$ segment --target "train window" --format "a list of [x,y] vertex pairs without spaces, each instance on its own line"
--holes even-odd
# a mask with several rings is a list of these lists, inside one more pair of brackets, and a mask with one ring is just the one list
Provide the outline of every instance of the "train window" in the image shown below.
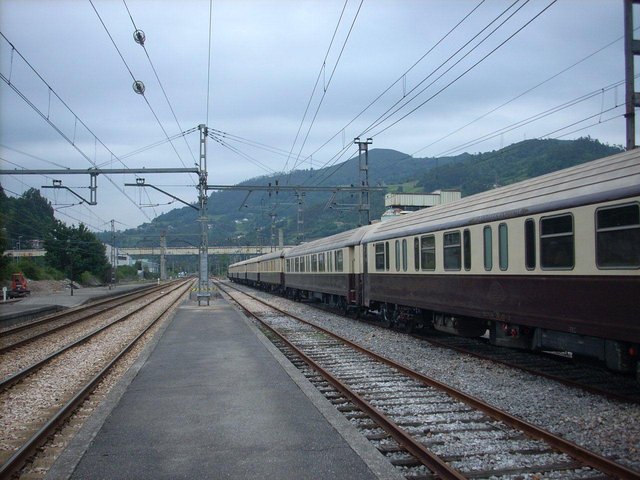
[[408,257],[407,244],[407,240],[403,238],[402,243],[402,267],[403,271],[407,271],[408,265]]
[[385,266],[385,262],[384,243],[376,243],[375,246],[375,265],[376,271],[384,271]]
[[540,220],[540,233],[541,267],[549,269],[572,269],[574,266],[574,243],[573,216],[569,214],[552,217],[544,218]]
[[420,257],[419,238],[415,236],[414,241],[414,266],[416,271],[420,270]]
[[328,272],[332,272],[333,270],[333,251],[329,251],[327,254],[327,270]]
[[491,271],[493,267],[492,232],[492,228],[489,226],[485,226],[483,230],[484,250],[484,267],[486,271]]
[[400,244],[399,240],[395,240],[395,267],[396,271],[400,271],[400,258],[401,254],[400,249]]
[[295,272],[299,272],[300,270],[300,264],[299,259],[297,256],[294,260],[294,270]]
[[421,237],[421,266],[422,270],[435,270],[436,266],[435,249],[435,235],[429,235]]
[[389,271],[390,258],[389,249],[389,242],[385,242],[385,270],[388,271]]
[[532,270],[536,268],[536,259],[535,236],[535,221],[532,219],[527,219],[525,222],[525,265],[528,270]]
[[471,238],[469,229],[465,229],[463,232],[463,239],[464,261],[464,269],[468,272],[471,268]]
[[508,268],[509,263],[508,252],[508,225],[502,222],[499,226],[498,238],[499,246],[499,266],[501,270],[506,271]]
[[312,254],[311,257],[311,271],[313,272],[317,272],[318,270],[318,263],[317,254]]
[[611,207],[598,209],[596,213],[596,227],[597,239],[596,256],[597,266],[601,268],[640,268],[640,205],[634,204],[621,206]]
[[324,272],[325,270],[325,254],[323,253],[319,253],[318,256],[318,271],[320,272]]
[[444,234],[443,248],[444,258],[444,266],[445,270],[460,270],[461,266],[461,255],[460,232],[456,231],[457,232],[449,232]]
[[336,269],[336,271],[341,272],[343,271],[343,251],[338,249],[335,253]]
[[291,272],[291,261],[290,259],[286,259],[286,272]]

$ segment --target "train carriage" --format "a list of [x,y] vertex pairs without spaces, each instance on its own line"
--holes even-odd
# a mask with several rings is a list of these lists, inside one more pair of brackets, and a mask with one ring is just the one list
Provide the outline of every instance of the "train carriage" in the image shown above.
[[371,309],[380,309],[389,323],[426,317],[438,329],[462,335],[480,336],[489,326],[492,342],[508,346],[567,350],[600,358],[616,370],[626,370],[633,361],[630,357],[640,346],[640,269],[640,164],[638,152],[632,151],[466,198],[457,202],[419,211],[380,225],[362,237],[365,245],[363,305]]
[[312,241],[290,249],[285,253],[285,288],[288,295],[295,298],[319,299],[331,305],[346,308],[360,305],[361,301],[360,297],[362,277],[362,251],[361,240],[363,236],[373,226],[365,226],[318,240]]
[[232,281],[239,283],[245,283],[247,279],[246,274],[247,267],[246,269],[247,260],[245,260],[229,265],[228,270],[228,278]]
[[255,258],[254,261],[258,266],[258,272],[259,276],[257,281],[258,287],[271,291],[281,291],[284,287],[284,254],[287,249],[282,249]]
[[[638,354],[640,347],[640,202],[640,152],[633,150],[446,204],[414,212],[400,218],[355,229],[294,247],[282,254],[285,293],[295,298],[314,299],[333,305],[378,313],[386,325],[408,329],[424,326],[463,336],[480,336],[488,331],[493,344],[518,348],[560,350],[601,359],[612,369],[640,373]],[[236,278],[245,276],[245,282],[258,284],[259,258],[229,267]]]

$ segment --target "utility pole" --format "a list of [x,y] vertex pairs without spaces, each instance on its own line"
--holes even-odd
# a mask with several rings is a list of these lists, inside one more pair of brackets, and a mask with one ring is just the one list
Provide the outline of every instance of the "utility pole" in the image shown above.
[[354,139],[354,144],[357,144],[359,148],[359,166],[360,180],[362,189],[360,193],[360,200],[358,208],[359,212],[359,226],[370,224],[369,180],[368,173],[369,169],[368,162],[368,145],[372,144],[372,138],[367,138],[366,141],[361,141],[359,137]]
[[625,115],[626,121],[626,149],[629,150],[636,148],[635,135],[635,108],[640,106],[638,95],[635,91],[635,84],[634,79],[635,69],[634,65],[635,61],[635,55],[640,55],[640,41],[633,38],[633,8],[634,4],[639,4],[640,0],[624,0],[624,41],[625,51],[626,111]]
[[296,195],[298,200],[297,219],[297,245],[301,244],[304,240],[304,201],[305,191],[296,191]]
[[166,231],[162,230],[160,234],[160,280],[163,281],[167,279],[166,270],[166,257],[165,259],[166,251]]
[[202,299],[206,301],[209,306],[210,296],[208,272],[208,228],[207,205],[207,175],[206,152],[206,141],[208,130],[207,125],[199,124],[200,136],[199,178],[199,185],[198,185],[200,213],[198,220],[201,226],[201,238],[199,250],[199,278],[197,298],[199,306]]
[[111,253],[110,257],[111,267],[111,275],[109,289],[111,290],[115,284],[116,275],[117,269],[117,258],[115,240],[115,220],[113,219],[110,221],[111,225]]
[[271,223],[271,232],[270,243],[271,251],[274,251],[276,246],[275,233],[275,227],[276,223],[275,218],[276,220],[277,215],[275,212],[271,212],[273,213],[270,213]]

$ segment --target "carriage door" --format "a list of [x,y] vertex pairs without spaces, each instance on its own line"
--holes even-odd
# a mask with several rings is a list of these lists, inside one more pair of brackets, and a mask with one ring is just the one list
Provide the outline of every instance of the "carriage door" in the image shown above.
[[347,258],[348,264],[348,303],[353,304],[357,302],[356,293],[356,285],[355,262],[355,247],[348,247],[348,254]]

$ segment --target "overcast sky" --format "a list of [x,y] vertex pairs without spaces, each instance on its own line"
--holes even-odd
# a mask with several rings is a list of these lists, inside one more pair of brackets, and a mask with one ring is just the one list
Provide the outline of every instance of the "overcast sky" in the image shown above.
[[[542,137],[572,139],[588,135],[610,144],[624,145],[624,86],[614,86],[624,80],[622,0],[380,0],[281,0],[267,1],[213,0],[210,79],[208,89],[209,1],[129,0],[44,0],[0,0],[0,54],[0,157],[3,169],[89,168],[95,165],[105,168],[180,167],[198,162],[199,140],[198,131],[166,140],[201,124],[229,135],[219,143],[208,139],[208,184],[234,184],[256,176],[298,168],[315,168],[351,157],[358,150],[351,144],[355,136],[373,137],[373,148],[393,149],[419,157],[488,151],[526,139]],[[134,175],[98,176],[97,206],[71,205],[79,201],[65,190],[41,190],[57,210],[57,217],[70,224],[86,223],[91,229],[108,229],[107,223],[114,218],[119,229],[136,226],[180,204],[150,189],[123,186],[136,181]],[[89,175],[13,176],[0,176],[4,190],[12,196],[57,180],[89,199]],[[194,174],[144,175],[147,181],[189,202],[197,199]],[[178,119],[176,123],[143,49],[133,41],[133,21],[146,35],[145,47]],[[533,117],[583,98],[576,104],[518,127]],[[145,96],[134,93],[132,76],[146,84]],[[128,154],[157,143],[161,145],[135,155]],[[125,64],[110,39],[110,34],[124,58]],[[25,58],[46,83],[25,64]],[[475,142],[486,134],[490,140]]]

